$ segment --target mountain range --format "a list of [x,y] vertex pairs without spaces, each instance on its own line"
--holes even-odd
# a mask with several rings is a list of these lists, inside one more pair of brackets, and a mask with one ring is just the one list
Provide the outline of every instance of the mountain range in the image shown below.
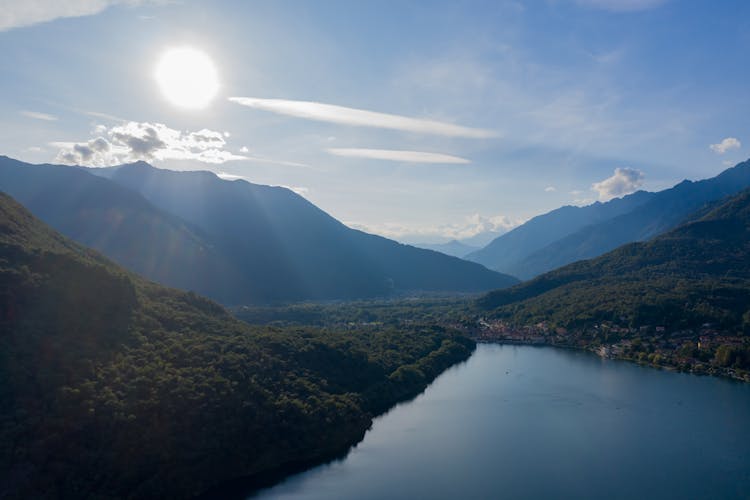
[[415,247],[431,250],[452,256],[462,258],[475,251],[479,250],[479,247],[471,246],[454,239],[444,243],[422,243],[414,244]]
[[470,260],[481,263],[490,268],[527,279],[576,261],[595,257],[629,242],[644,241],[675,227],[697,210],[715,201],[738,192],[750,186],[750,160],[724,171],[716,177],[695,182],[686,180],[669,189],[654,193],[640,191],[627,196],[604,203],[597,203],[584,207],[566,206],[537,217],[501,236],[482,249],[465,257]]
[[739,194],[720,200],[702,208],[676,228],[646,242],[630,243],[594,259],[573,263],[506,290],[493,291],[480,300],[481,307],[490,310],[516,324],[524,325],[546,322],[565,327],[581,327],[607,321],[633,327],[663,325],[673,330],[681,328],[696,328],[707,323],[734,332],[750,329],[750,189]]
[[102,169],[91,169],[54,165],[33,165],[0,156],[0,188],[18,200],[41,219],[70,238],[99,251],[129,269],[157,282],[202,294],[226,304],[323,299],[363,298],[415,291],[444,292],[476,292],[516,284],[516,278],[486,269],[478,264],[396,242],[347,227],[289,189],[253,184],[242,180],[226,181],[209,172],[159,170],[143,162]]

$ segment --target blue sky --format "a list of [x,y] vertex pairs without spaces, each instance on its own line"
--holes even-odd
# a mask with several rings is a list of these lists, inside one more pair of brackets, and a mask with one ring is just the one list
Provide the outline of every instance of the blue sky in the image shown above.
[[[71,0],[67,2],[0,0],[0,128],[0,153],[32,162],[68,162],[101,165],[141,158],[163,168],[209,170],[258,183],[289,186],[345,223],[406,241],[437,241],[505,227],[562,205],[591,203],[638,189],[660,190],[683,180],[709,177],[749,156],[750,3],[741,1],[638,0],[440,1],[143,1]],[[153,74],[166,50],[190,46],[209,56],[218,73],[219,90],[207,106],[194,110],[173,105],[160,91]]]

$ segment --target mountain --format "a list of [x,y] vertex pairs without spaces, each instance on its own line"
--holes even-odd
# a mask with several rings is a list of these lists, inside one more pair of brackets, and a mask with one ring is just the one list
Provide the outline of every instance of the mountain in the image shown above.
[[[470,255],[466,258],[526,279],[575,261],[595,257],[628,242],[644,241],[675,227],[698,209],[724,197],[735,194],[750,186],[750,161],[737,165],[712,178],[695,182],[685,180],[672,188],[656,193],[638,193],[603,204],[596,204],[576,210],[567,206],[534,219],[535,225],[527,227],[522,226],[499,238],[479,252]],[[599,220],[593,220],[594,213]],[[517,235],[510,237],[517,230]]]
[[555,242],[588,226],[624,214],[649,201],[655,193],[639,191],[630,195],[604,203],[598,202],[585,207],[565,206],[534,218],[495,239],[482,249],[467,255],[465,259],[480,263],[495,270],[516,270],[519,263],[529,256]]
[[1,498],[190,498],[227,480],[248,476],[260,479],[339,455],[363,436],[374,416],[399,401],[417,394],[446,367],[469,356],[472,343],[436,327],[407,327],[339,333],[321,330],[253,327],[234,318],[219,305],[194,294],[166,288],[144,280],[52,230],[7,195],[0,193],[0,481]]
[[504,231],[486,231],[482,232],[470,237],[464,238],[457,240],[462,244],[474,247],[477,247],[477,249],[483,248],[493,240],[508,231],[502,230]]
[[750,189],[737,195],[722,200],[702,209],[687,222],[672,230],[647,242],[630,243],[597,258],[568,265],[506,290],[492,292],[480,300],[480,306],[516,324],[533,324],[544,321],[567,327],[586,327],[605,321],[632,327],[663,325],[673,330],[684,328],[697,328],[707,323],[732,331],[750,328]]
[[444,243],[427,244],[427,243],[414,244],[413,246],[420,248],[436,251],[444,254],[461,258],[474,251],[480,249],[477,247],[467,245],[457,240],[451,240],[451,241]]
[[371,297],[411,291],[479,291],[511,285],[518,280],[471,263],[350,229],[288,189],[220,179],[210,172],[176,172],[158,169],[142,162],[106,169],[27,164],[0,156],[0,187],[25,205],[40,218],[68,236],[99,250],[129,269],[164,284],[195,291],[227,304],[315,299],[341,299]]
[[30,165],[0,156],[0,187],[25,205],[38,217],[67,236],[106,255],[130,270],[154,280],[177,288],[199,290],[221,301],[231,300],[231,295],[223,291],[240,287],[233,269],[198,228],[177,217],[157,208],[139,194],[79,168],[50,165]]

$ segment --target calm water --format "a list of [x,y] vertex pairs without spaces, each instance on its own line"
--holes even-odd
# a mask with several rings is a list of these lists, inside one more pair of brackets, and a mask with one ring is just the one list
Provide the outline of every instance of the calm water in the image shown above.
[[445,372],[416,400],[399,406],[377,420],[364,439],[345,459],[292,477],[277,486],[262,492],[255,498],[308,499],[443,499],[542,498],[750,498],[750,385],[650,369],[619,361],[603,360],[585,353],[540,347],[480,345],[470,360]]

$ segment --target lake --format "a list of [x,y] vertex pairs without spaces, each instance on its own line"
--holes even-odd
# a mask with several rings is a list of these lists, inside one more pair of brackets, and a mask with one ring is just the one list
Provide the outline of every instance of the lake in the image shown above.
[[750,498],[750,384],[650,369],[626,362],[602,359],[588,353],[544,347],[483,344],[468,361],[446,371],[416,399],[398,406],[376,420],[364,439],[343,459],[296,475],[252,498],[266,499],[447,499],[532,498]]

